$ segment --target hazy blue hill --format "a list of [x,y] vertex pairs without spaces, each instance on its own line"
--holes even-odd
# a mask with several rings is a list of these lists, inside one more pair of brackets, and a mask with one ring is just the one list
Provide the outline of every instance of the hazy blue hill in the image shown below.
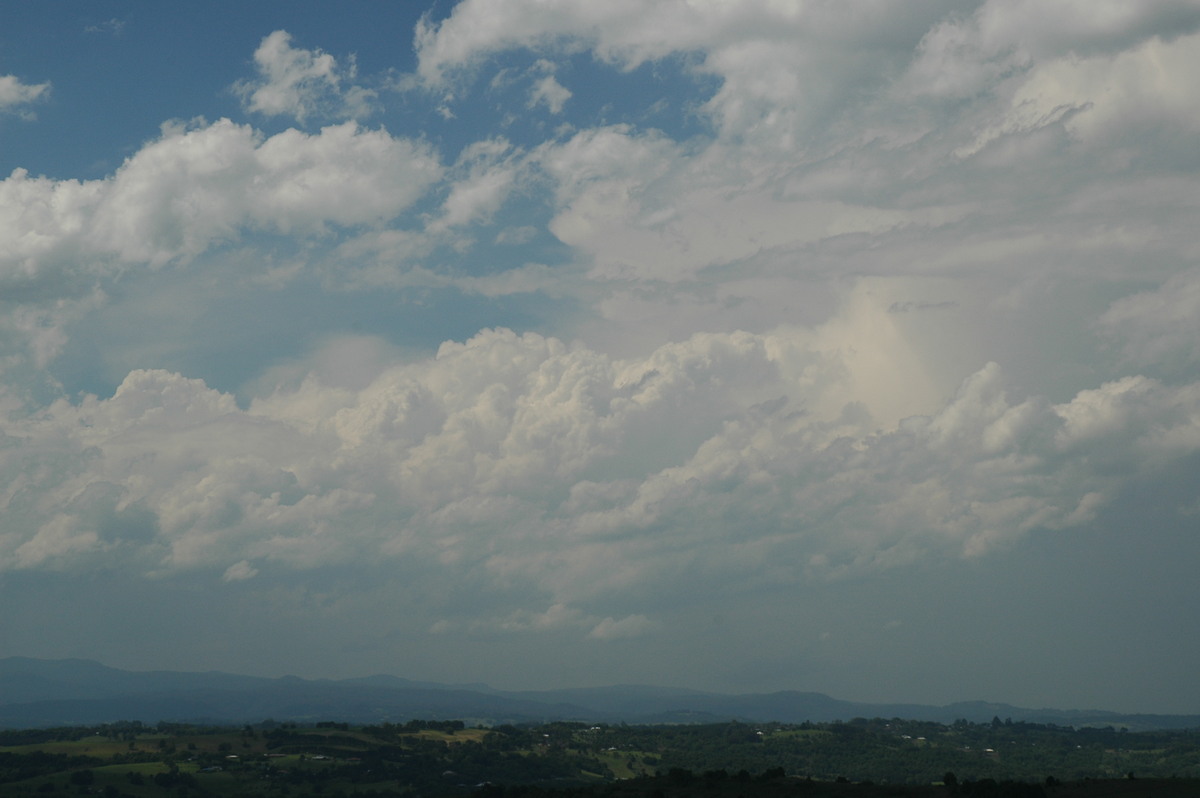
[[85,660],[40,660],[25,658],[0,659],[0,725],[11,728],[112,722],[118,720],[199,720],[227,723],[254,722],[268,718],[295,720],[335,719],[357,722],[402,721],[414,718],[441,719],[473,718],[482,721],[519,722],[588,717],[590,710],[551,701],[537,701],[385,676],[345,680],[306,680],[291,675],[275,679],[241,676],[217,672],[123,671]]
[[466,690],[485,693],[501,693],[481,683],[455,684],[451,685],[440,683],[407,679],[390,675],[373,675],[366,677],[357,677],[340,680],[340,684],[373,687],[410,689],[455,690]]
[[244,723],[266,719],[307,721],[330,720],[364,723],[418,719],[455,719],[488,724],[573,720],[593,722],[674,723],[725,721],[825,722],[857,718],[890,717],[951,723],[959,718],[978,723],[996,718],[1071,726],[1127,726],[1133,730],[1164,728],[1200,728],[1200,716],[1130,715],[1088,710],[1027,709],[989,702],[966,702],[942,706],[848,702],[813,692],[786,691],[767,694],[726,695],[685,689],[634,685],[537,691],[498,691],[483,685],[446,685],[383,675],[343,680],[309,680],[291,676],[274,679],[216,672],[126,671],[85,660],[47,660],[15,657],[0,659],[0,726],[11,728],[102,723],[121,720]]
[[563,703],[581,707],[603,716],[640,717],[661,715],[683,711],[704,713],[703,705],[717,696],[699,691],[677,688],[669,688],[638,685],[619,685],[615,686],[584,688],[569,688],[556,690],[508,692],[501,693],[510,697],[552,704]]
[[768,694],[725,695],[683,689],[642,686],[620,686],[604,688],[575,689],[518,694],[544,701],[558,700],[580,705],[601,713],[618,715],[625,719],[645,719],[654,722],[696,722],[712,720],[748,720],[794,722],[848,719],[861,713],[853,710],[856,705],[821,694],[808,692],[783,692]]
[[0,705],[45,700],[78,699],[96,699],[181,690],[209,689],[251,690],[271,683],[270,679],[217,672],[127,671],[108,667],[94,661],[78,659],[46,660],[18,657],[0,659]]

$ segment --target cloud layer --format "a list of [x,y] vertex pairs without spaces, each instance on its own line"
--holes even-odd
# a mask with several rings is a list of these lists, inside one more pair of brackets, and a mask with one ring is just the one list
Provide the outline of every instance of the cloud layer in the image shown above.
[[[646,646],[645,662],[686,671],[699,645],[697,615],[734,637],[780,606],[830,674],[877,645],[904,657],[887,630],[836,653],[813,603],[853,628],[856,621],[819,597],[1007,561],[1056,544],[1079,549],[1106,535],[1114,565],[1146,534],[1148,550],[1194,518],[1200,435],[1198,176],[1200,5],[1194,2],[765,3],[465,1],[413,23],[413,70],[359,74],[369,57],[281,29],[256,33],[241,79],[204,88],[227,104],[146,132],[103,177],[51,178],[14,164],[0,188],[0,578],[120,578],[163,594],[188,584],[344,622],[349,648],[372,638],[382,661],[420,638],[434,673],[473,641],[521,638],[552,666],[584,657],[570,646]],[[0,109],[21,113],[50,88],[0,76]],[[1156,529],[1119,536],[1112,525],[1143,510]],[[392,618],[398,639],[379,642],[358,618]],[[1165,625],[1156,650],[1180,659]],[[788,687],[783,665],[757,683]],[[801,644],[762,655],[797,661]]]
[[[936,557],[977,557],[1035,531],[1087,526],[1129,479],[1167,473],[1200,451],[1200,383],[1171,387],[1144,377],[1130,377],[1081,392],[1065,403],[1010,398],[999,367],[991,363],[965,381],[954,398],[933,415],[909,417],[893,431],[872,431],[868,414],[851,400],[835,418],[811,412],[828,354],[811,350],[796,333],[700,335],[627,362],[533,334],[494,330],[442,348],[435,359],[389,368],[359,391],[328,386],[313,378],[240,409],[233,397],[177,374],[145,370],[129,374],[112,398],[57,403],[33,418],[6,425],[5,496],[20,533],[4,535],[0,560],[10,569],[50,568],[71,571],[123,564],[147,577],[197,569],[228,581],[250,579],[264,569],[309,570],[346,562],[404,560],[439,579],[472,584],[498,612],[515,584],[558,615],[528,624],[563,623],[639,596],[650,605],[694,569],[704,573],[710,591],[736,593],[750,583],[819,580]],[[522,604],[475,622],[508,628]],[[613,621],[601,637],[646,626]]]

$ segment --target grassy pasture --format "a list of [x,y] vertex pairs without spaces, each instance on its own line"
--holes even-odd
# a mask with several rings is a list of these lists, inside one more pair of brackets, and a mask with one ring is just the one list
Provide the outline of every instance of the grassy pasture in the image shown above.
[[486,729],[471,728],[458,730],[453,733],[427,729],[403,735],[422,739],[439,740],[447,743],[464,742],[480,742],[491,732]]
[[73,741],[53,741],[28,745],[0,747],[0,752],[13,753],[24,753],[41,752],[71,756],[86,756],[107,758],[130,751],[128,742],[100,736],[93,736]]
[[[649,775],[654,775],[656,769],[646,764],[646,757],[654,755],[645,752],[631,751],[604,751],[594,755],[596,759],[605,764],[615,777],[619,779],[626,779]],[[634,761],[632,767],[629,765],[630,760]]]

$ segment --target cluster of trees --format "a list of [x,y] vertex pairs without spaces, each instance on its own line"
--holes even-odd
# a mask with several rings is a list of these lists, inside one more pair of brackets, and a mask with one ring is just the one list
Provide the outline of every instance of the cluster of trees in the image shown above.
[[1170,778],[1200,792],[1200,730],[1132,733],[1116,729],[1078,729],[1009,722],[941,724],[890,719],[856,719],[847,723],[666,725],[662,726],[592,725],[576,723],[468,728],[460,721],[414,721],[357,727],[333,720],[309,726],[269,721],[236,729],[167,724],[112,724],[100,727],[0,732],[0,794],[37,796],[85,792],[119,798],[279,795],[461,795],[480,792],[480,798],[636,798],[869,795],[886,786],[892,795],[928,795],[979,798],[1013,796],[1059,798],[1090,794],[1062,788],[1089,779]]
[[949,725],[893,719],[856,719],[848,722],[792,725],[738,723],[690,726],[613,727],[595,741],[597,745],[615,745],[623,749],[654,752],[660,759],[659,770],[677,768],[700,772],[716,769],[757,773],[782,766],[788,774],[829,781],[841,776],[878,782],[921,784],[938,783],[947,772],[957,773],[960,780],[1043,781],[1048,775],[1060,780],[1125,777],[1130,772],[1148,777],[1200,778],[1200,730],[1184,731],[1130,732],[1114,729],[1078,729],[1041,724],[995,722],[980,725],[961,721]]

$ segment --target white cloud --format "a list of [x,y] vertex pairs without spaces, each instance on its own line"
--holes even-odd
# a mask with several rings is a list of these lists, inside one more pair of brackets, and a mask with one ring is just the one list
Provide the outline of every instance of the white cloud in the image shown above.
[[[632,331],[640,325],[660,325],[660,330],[638,330],[642,338],[659,335],[668,340],[697,329],[717,329],[764,324],[763,305],[789,296],[794,303],[832,270],[827,262],[810,256],[811,249],[832,241],[883,236],[908,230],[928,232],[959,220],[968,210],[937,204],[927,207],[901,208],[869,196],[840,199],[786,180],[787,168],[771,169],[759,155],[715,144],[700,154],[653,131],[642,133],[624,125],[585,130],[564,141],[545,144],[530,156],[556,189],[556,211],[548,226],[557,239],[571,246],[590,278],[615,291],[601,307],[613,326]],[[814,324],[825,320],[835,307],[812,304],[813,312],[800,315],[772,310],[765,317]],[[706,303],[691,316],[682,310],[698,294]],[[723,301],[712,301],[714,291]]]
[[225,582],[243,581],[255,577],[259,572],[248,561],[242,560],[230,566],[225,572],[222,578]]
[[588,636],[598,639],[607,640],[637,637],[649,633],[656,627],[655,623],[642,614],[627,616],[618,620],[607,616],[590,631]]
[[409,208],[442,175],[438,157],[428,145],[346,123],[309,134],[291,129],[267,138],[250,127],[219,120],[213,124],[165,125],[161,136],[145,145],[107,178],[84,181],[34,177],[19,168],[0,183],[0,285],[8,286],[6,319],[0,326],[16,335],[0,345],[0,354],[20,352],[40,369],[61,352],[67,340],[67,325],[103,303],[106,282],[126,272],[189,263],[208,251],[257,232],[320,240],[338,232],[378,230]]
[[80,518],[65,514],[58,514],[49,519],[37,529],[36,534],[12,550],[11,568],[19,569],[40,567],[53,568],[71,558],[94,551],[98,548],[99,539],[95,531],[81,528]]
[[59,251],[65,259],[81,256],[79,237],[90,220],[102,192],[102,183],[98,181],[57,181],[42,177],[31,177],[26,170],[17,168],[0,185],[0,280],[9,281],[34,278],[42,269],[44,260]]
[[265,139],[253,129],[223,119],[211,124],[165,126],[161,137],[145,145],[109,178],[89,181],[39,179],[18,168],[0,186],[0,280],[30,280],[47,268],[110,272],[112,259],[160,266],[172,260],[193,258],[217,242],[233,240],[246,228],[293,234],[322,234],[330,224],[346,227],[377,224],[393,218],[414,202],[441,172],[436,156],[427,146],[349,123],[323,128],[317,135],[290,130]]
[[[468,0],[456,6],[450,17],[435,26],[423,22],[415,36],[421,77],[429,84],[442,87],[498,51],[525,48],[554,53],[590,50],[601,59],[629,71],[646,62],[683,54],[698,54],[697,70],[719,76],[724,84],[707,106],[724,136],[760,138],[775,147],[796,145],[795,133],[815,111],[827,107],[845,81],[864,77],[863,62],[886,62],[904,49],[887,54],[893,39],[902,41],[937,5],[875,6],[869,10],[849,4],[836,6],[794,3],[691,3],[678,0],[648,4],[627,0],[621,2],[544,4],[531,0],[516,0],[502,5]],[[845,46],[861,38],[872,41],[870,49]]]
[[311,116],[360,119],[370,113],[375,92],[353,84],[356,72],[353,60],[346,66],[340,66],[333,56],[325,52],[292,47],[292,36],[282,29],[265,36],[253,55],[260,76],[254,81],[240,81],[233,87],[248,111],[271,116],[288,115],[303,123]]
[[[701,330],[766,329],[787,320],[841,340],[853,378],[874,385],[869,410],[885,425],[906,412],[927,413],[963,376],[991,358],[1012,364],[1030,385],[1049,385],[1065,372],[1053,364],[1104,358],[1060,332],[1090,322],[1113,301],[1096,286],[1075,292],[1081,273],[1112,280],[1145,280],[1145,252],[1155,252],[1155,279],[1166,279],[1195,253],[1178,223],[1190,213],[1192,102],[1187,84],[1198,17],[1193,3],[1105,4],[1092,16],[1070,5],[985,4],[965,17],[934,3],[870,16],[853,6],[656,4],[636,7],[515,4],[504,12],[468,1],[418,35],[421,74],[433,84],[453,85],[494,53],[522,48],[546,62],[583,49],[622,68],[683,54],[682,67],[720,78],[705,106],[714,134],[679,143],[664,132],[621,124],[587,128],[532,150],[530,160],[555,186],[555,206],[549,226],[601,293],[581,331],[597,347],[630,353]],[[954,278],[955,289],[938,291],[957,310],[890,320],[854,285],[894,277],[913,287],[931,273]],[[1022,346],[1000,330],[1028,329],[1038,297],[1070,295],[1078,303]],[[1134,159],[1183,166],[1172,180],[1128,184],[1121,172]],[[1106,361],[1099,373],[1116,379],[1120,368]],[[874,334],[892,346],[862,346]],[[1053,391],[1079,390],[1064,378]],[[1019,350],[1042,352],[1041,363]]]
[[531,92],[529,104],[530,109],[542,103],[554,114],[560,114],[567,100],[571,99],[572,93],[558,82],[551,74],[538,80]]
[[460,227],[473,223],[488,222],[512,190],[522,168],[519,152],[514,152],[510,143],[503,139],[477,141],[463,150],[454,168],[455,179],[451,184],[449,194],[443,204],[441,217],[428,226],[432,232],[440,232],[453,227]]
[[521,610],[515,612],[497,624],[500,630],[508,632],[549,631],[574,628],[585,622],[579,610],[557,602],[542,612],[534,612]]
[[531,90],[527,106],[531,109],[543,104],[553,114],[561,114],[565,103],[573,96],[572,92],[560,84],[554,76],[555,64],[545,59],[540,59],[531,71],[545,73],[536,80]]
[[1074,59],[1113,55],[1153,37],[1172,38],[1200,27],[1200,6],[1191,0],[1160,0],[1131,4],[1116,0],[1054,0],[1050,3],[1032,0],[988,0],[967,18],[948,18],[933,26],[920,42],[914,60],[900,85],[915,94],[949,98],[963,98],[1002,87],[1004,79],[1042,63],[1068,57]]
[[1101,331],[1121,350],[1126,362],[1142,368],[1166,369],[1170,374],[1185,373],[1200,365],[1200,349],[1196,346],[1200,338],[1200,270],[1194,269],[1174,275],[1158,288],[1128,296],[1114,302],[1099,320]]
[[1200,33],[1166,42],[1156,37],[1135,48],[1116,54],[1081,58],[1073,55],[1049,60],[1031,69],[1011,99],[1011,108],[1003,118],[979,134],[974,143],[959,152],[969,156],[1001,136],[1032,131],[1051,124],[1063,124],[1069,133],[1092,146],[1105,139],[1152,135],[1165,127],[1194,134],[1200,130],[1200,90],[1186,77],[1200,68]]
[[127,25],[127,21],[116,18],[111,18],[99,23],[89,24],[84,27],[84,32],[91,34],[105,34],[113,36],[120,36]]
[[19,113],[28,113],[18,109],[24,106],[45,98],[48,94],[51,86],[49,82],[37,84],[27,84],[14,75],[0,75],[0,111],[15,111]]
[[[702,573],[711,591],[743,589],[746,580],[770,584],[892,567],[929,557],[977,556],[1039,530],[1087,524],[1130,478],[1163,472],[1200,451],[1200,388],[1131,378],[1081,392],[1067,403],[1009,399],[1002,373],[992,364],[965,382],[954,399],[932,415],[910,418],[893,431],[878,432],[862,412],[814,413],[828,384],[811,382],[812,370],[833,354],[812,351],[813,338],[797,333],[701,335],[624,362],[552,339],[497,330],[442,347],[436,358],[387,368],[362,388],[326,386],[314,376],[241,410],[231,396],[167,372],[134,372],[111,398],[58,403],[37,416],[5,422],[3,433],[15,442],[0,458],[3,494],[24,496],[6,528],[1,561],[20,568],[90,569],[118,558],[149,575],[198,570],[229,582],[254,577],[264,564],[307,570],[366,561],[418,564],[428,578],[471,584],[489,611],[447,620],[442,630],[572,631],[605,640],[642,634],[654,625],[643,613],[595,609],[684,590],[688,574]],[[153,532],[131,535],[109,520],[137,510],[153,517]]]
[[[509,673],[524,673],[533,650],[559,671],[582,650],[597,681],[631,639],[651,640],[643,673],[706,648],[676,621],[750,640],[779,611],[813,643],[821,630],[933,624],[879,596],[909,594],[913,573],[997,578],[1032,551],[1067,560],[1102,537],[1119,557],[1153,548],[1123,531],[1140,512],[1187,532],[1200,454],[1195,139],[1196,3],[914,2],[909,4],[465,1],[418,29],[418,74],[392,78],[394,108],[364,93],[349,59],[297,47],[282,30],[262,40],[255,79],[238,84],[247,112],[311,122],[359,116],[366,101],[397,135],[351,123],[269,135],[233,121],[170,123],[104,180],[59,180],[18,170],[0,184],[0,564],[15,581],[113,574],[161,592],[202,584],[296,613],[298,626],[361,617],[332,636],[349,647],[418,651],[434,671],[476,644],[519,652]],[[815,620],[830,593],[852,596],[862,603]],[[780,680],[794,679],[795,649],[778,644]],[[694,667],[739,670],[719,651]],[[890,608],[876,618],[847,618],[869,603]],[[437,645],[411,644],[432,630]]]

